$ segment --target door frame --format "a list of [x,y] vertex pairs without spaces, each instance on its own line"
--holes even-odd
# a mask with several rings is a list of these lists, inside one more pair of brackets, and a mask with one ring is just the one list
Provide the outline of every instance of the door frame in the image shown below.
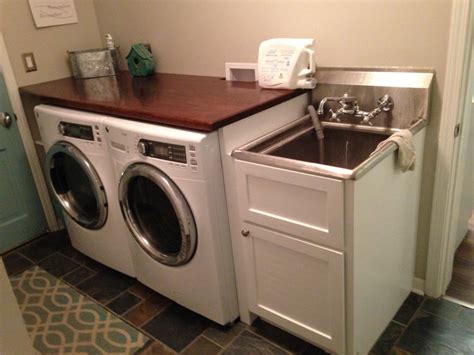
[[54,211],[39,159],[38,158],[35,147],[20,97],[17,84],[7,51],[2,32],[0,30],[0,71],[3,75],[11,104],[15,114],[18,118],[17,123],[20,135],[38,193],[41,202],[48,226],[50,231],[56,231],[60,229],[59,224]]
[[443,97],[443,103],[438,141],[436,167],[430,230],[425,288],[425,293],[432,297],[440,297],[445,293],[451,277],[453,257],[454,258],[456,202],[459,202],[459,190],[456,186],[460,153],[461,133],[456,138],[454,134],[457,124],[462,128],[465,117],[466,98],[469,81],[468,77],[472,51],[472,40],[474,9],[470,1],[454,1],[452,7],[450,31],[446,69],[446,82]]

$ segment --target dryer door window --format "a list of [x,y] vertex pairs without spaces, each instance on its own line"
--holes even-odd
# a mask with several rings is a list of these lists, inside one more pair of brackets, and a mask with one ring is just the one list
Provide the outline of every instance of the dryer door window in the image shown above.
[[79,224],[89,229],[99,229],[104,225],[107,215],[107,202],[103,185],[97,173],[90,162],[80,150],[68,142],[58,142],[49,149],[46,159],[48,182],[57,199],[66,213]]
[[197,241],[197,234],[194,219],[189,206],[184,196],[174,182],[160,170],[148,164],[138,163],[128,167],[123,174],[119,186],[119,195],[122,211],[128,226],[139,245],[153,258],[163,264],[171,266],[183,265],[190,261],[196,249]]

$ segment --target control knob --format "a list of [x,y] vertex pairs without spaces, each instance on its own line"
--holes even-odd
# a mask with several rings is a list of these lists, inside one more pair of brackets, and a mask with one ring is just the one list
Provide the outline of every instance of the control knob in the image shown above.
[[61,122],[60,124],[59,122],[58,129],[60,134],[65,135],[68,133],[68,126],[66,124]]
[[147,155],[148,151],[148,147],[146,143],[142,141],[140,141],[137,146],[137,149],[139,153],[143,155]]

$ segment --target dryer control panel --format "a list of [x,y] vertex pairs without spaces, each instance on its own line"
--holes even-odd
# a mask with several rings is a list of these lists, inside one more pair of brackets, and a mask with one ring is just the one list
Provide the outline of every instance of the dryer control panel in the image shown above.
[[137,148],[139,153],[146,156],[179,163],[187,163],[186,152],[186,147],[182,145],[178,145],[156,141],[141,139],[138,143]]

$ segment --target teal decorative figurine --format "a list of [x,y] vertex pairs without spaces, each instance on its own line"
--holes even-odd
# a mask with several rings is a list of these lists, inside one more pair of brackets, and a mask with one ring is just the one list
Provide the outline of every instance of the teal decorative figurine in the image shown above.
[[128,67],[131,74],[136,77],[141,77],[150,75],[154,72],[155,66],[155,62],[153,57],[150,51],[142,44],[133,44],[127,58]]

